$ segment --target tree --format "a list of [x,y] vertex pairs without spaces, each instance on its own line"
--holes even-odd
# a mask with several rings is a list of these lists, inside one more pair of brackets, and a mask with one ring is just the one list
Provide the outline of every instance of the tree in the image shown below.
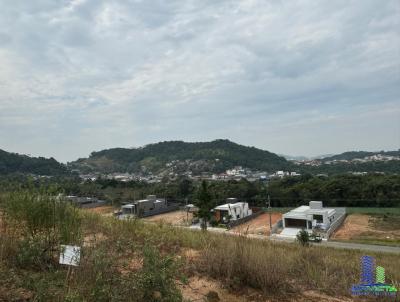
[[213,209],[214,205],[213,200],[212,202],[212,197],[208,190],[208,186],[206,181],[202,181],[202,182],[197,193],[197,196],[195,204],[199,209],[196,215],[200,218],[202,219],[201,226],[202,229],[205,230],[207,229],[207,223],[209,219],[210,221],[211,215],[211,210]]

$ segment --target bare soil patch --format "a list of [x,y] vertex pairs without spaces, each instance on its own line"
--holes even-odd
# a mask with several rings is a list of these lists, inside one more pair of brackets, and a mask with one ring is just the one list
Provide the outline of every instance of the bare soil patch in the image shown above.
[[[204,276],[193,276],[188,279],[187,284],[178,283],[178,286],[181,291],[185,301],[209,301],[232,302],[273,302],[298,301],[321,302],[347,302],[354,301],[353,299],[345,297],[333,297],[317,291],[310,291],[312,290],[305,291],[300,295],[287,293],[284,297],[280,296],[272,297],[266,297],[257,290],[249,288],[241,288],[240,292],[233,291],[227,287],[220,281]],[[213,297],[217,296],[219,298],[214,300],[209,298],[207,298],[212,296]]]
[[[265,235],[269,235],[270,233],[269,220],[269,213],[264,213],[247,222],[235,227],[230,230],[232,232],[239,233],[243,233],[247,232],[249,234]],[[282,214],[280,213],[272,213],[271,215],[272,225],[274,224],[281,219],[282,219]]]
[[162,222],[167,224],[176,225],[190,225],[193,218],[193,214],[192,213],[188,213],[185,211],[172,211],[174,212],[170,212],[152,216],[144,218],[145,220],[155,222]]
[[331,238],[333,239],[337,239],[348,240],[355,236],[359,235],[365,232],[371,231],[371,227],[369,225],[369,221],[370,217],[369,215],[359,214],[351,214],[353,215],[348,215],[345,220],[341,227],[337,230]]
[[231,293],[222,285],[219,281],[204,277],[194,276],[189,278],[187,284],[180,284],[178,285],[182,293],[184,299],[190,301],[207,301],[207,296],[210,296],[210,292],[214,292],[217,293],[220,302],[240,302],[251,301],[242,296],[238,296]]
[[397,240],[400,238],[400,228],[397,222],[398,218],[396,217],[389,217],[378,215],[352,214],[347,216],[343,224],[333,235],[330,239],[345,240],[381,240],[389,242]]

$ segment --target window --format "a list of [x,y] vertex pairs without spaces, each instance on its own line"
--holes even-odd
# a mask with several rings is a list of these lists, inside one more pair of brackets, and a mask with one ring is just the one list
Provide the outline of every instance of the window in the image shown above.
[[323,223],[323,215],[313,215],[313,219],[317,221],[317,223]]

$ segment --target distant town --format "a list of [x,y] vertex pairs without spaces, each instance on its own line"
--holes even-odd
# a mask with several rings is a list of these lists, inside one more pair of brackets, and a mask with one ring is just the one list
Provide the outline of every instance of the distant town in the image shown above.
[[[94,181],[99,178],[108,179],[112,179],[123,182],[136,181],[141,181],[149,183],[156,183],[161,182],[166,179],[173,180],[183,176],[193,180],[224,181],[245,179],[249,181],[263,181],[275,178],[294,177],[301,176],[300,171],[292,171],[278,170],[273,172],[261,171],[256,170],[241,166],[236,166],[221,173],[201,172],[195,173],[190,169],[194,162],[190,160],[181,161],[175,160],[167,163],[162,171],[158,173],[147,172],[143,169],[145,171],[138,173],[99,173],[99,172],[83,174],[79,174],[82,179]],[[400,156],[391,156],[383,154],[375,154],[375,155],[351,159],[337,159],[327,160],[323,159],[301,160],[291,160],[296,166],[315,166],[343,164],[354,164],[379,162],[400,161]],[[355,175],[367,175],[369,172],[350,171],[349,173]],[[329,175],[325,173],[321,173],[316,176],[326,177]],[[182,172],[182,167],[187,168]],[[383,172],[373,172],[383,174]]]
[[298,160],[292,160],[296,165],[315,166],[327,165],[344,164],[349,164],[377,162],[398,161],[400,161],[400,156],[394,156],[378,153],[380,154],[375,154],[370,156],[366,156],[361,158],[345,159],[331,159],[333,160],[321,158],[323,159]]

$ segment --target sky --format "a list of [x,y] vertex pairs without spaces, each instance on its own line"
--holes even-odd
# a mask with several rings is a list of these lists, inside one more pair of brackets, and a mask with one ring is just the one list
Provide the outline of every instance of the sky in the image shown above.
[[282,154],[309,156],[353,150],[396,150],[400,148],[400,0],[271,1],[261,0],[228,1],[224,0],[170,0],[166,1],[100,0],[0,0],[0,149],[35,156],[53,157],[64,162],[88,156],[92,151],[115,147],[134,147],[165,140],[206,141],[222,138]]

